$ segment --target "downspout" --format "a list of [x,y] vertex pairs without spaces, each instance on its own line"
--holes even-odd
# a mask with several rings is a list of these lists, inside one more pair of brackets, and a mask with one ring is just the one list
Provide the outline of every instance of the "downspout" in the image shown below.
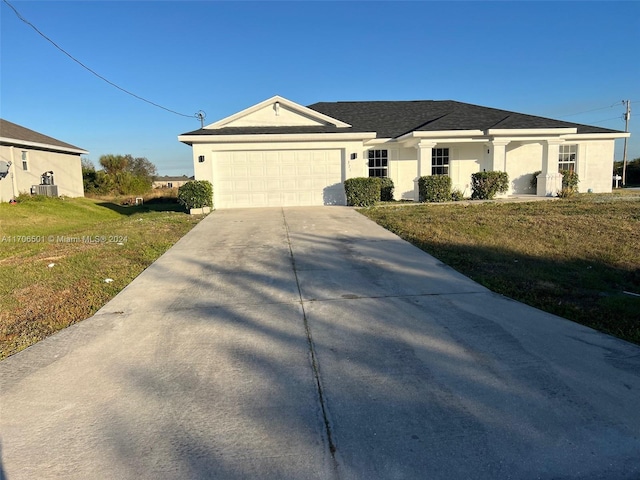
[[15,201],[16,197],[16,193],[18,189],[17,186],[17,181],[16,177],[14,173],[16,171],[16,162],[14,150],[14,146],[11,146],[10,149],[11,162],[10,173],[12,185],[12,197]]

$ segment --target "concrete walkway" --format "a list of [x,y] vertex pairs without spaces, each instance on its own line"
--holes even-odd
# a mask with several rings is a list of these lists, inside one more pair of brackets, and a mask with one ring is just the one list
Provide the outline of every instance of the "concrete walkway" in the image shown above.
[[493,294],[346,207],[221,210],[210,215],[94,316],[0,363],[0,438],[2,466],[8,479],[535,479],[640,479],[640,348]]

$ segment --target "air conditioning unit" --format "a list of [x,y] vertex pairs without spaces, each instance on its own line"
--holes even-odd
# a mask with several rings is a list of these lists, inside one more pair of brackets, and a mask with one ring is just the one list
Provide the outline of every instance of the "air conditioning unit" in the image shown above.
[[31,188],[31,195],[41,195],[49,197],[58,197],[58,185],[33,185]]

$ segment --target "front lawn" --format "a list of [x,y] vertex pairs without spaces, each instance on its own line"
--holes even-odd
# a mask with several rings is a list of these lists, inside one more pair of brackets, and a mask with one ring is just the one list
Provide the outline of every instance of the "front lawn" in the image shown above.
[[582,194],[570,199],[521,203],[430,204],[411,206],[382,206],[359,210],[366,216],[493,291],[536,307],[630,341],[640,344],[640,218],[640,192],[608,194]]
[[95,199],[56,199],[35,197],[16,205],[0,204],[0,359],[17,352],[59,330],[91,316],[195,225],[202,218],[186,215],[176,203],[153,203],[148,205],[127,207]]

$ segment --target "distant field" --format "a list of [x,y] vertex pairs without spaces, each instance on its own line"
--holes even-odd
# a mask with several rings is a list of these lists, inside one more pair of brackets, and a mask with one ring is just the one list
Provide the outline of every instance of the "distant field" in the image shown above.
[[136,207],[126,207],[95,199],[58,199],[36,198],[16,205],[0,204],[0,359],[13,354],[69,325],[89,317],[114,296],[195,225],[201,219],[181,212],[176,203],[154,203]]
[[524,203],[487,203],[405,206],[382,206],[359,210],[363,214],[459,271],[494,291],[541,309],[640,344],[640,296],[640,252],[640,191],[610,194],[582,194],[570,199]]

